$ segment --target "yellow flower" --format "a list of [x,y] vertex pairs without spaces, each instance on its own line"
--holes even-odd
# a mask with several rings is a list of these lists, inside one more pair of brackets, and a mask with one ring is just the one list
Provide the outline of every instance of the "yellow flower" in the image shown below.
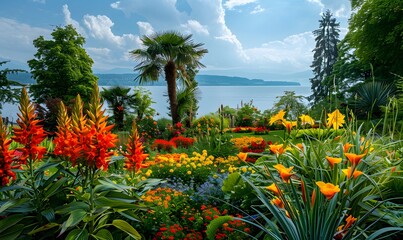
[[328,114],[327,125],[329,127],[333,126],[332,127],[337,130],[338,129],[345,123],[345,119],[344,121],[345,116],[337,109],[333,112]]
[[187,171],[187,174],[190,175],[193,173],[191,171]]
[[285,121],[284,117],[286,112],[283,110],[280,111],[275,115],[270,118],[269,125],[271,125],[276,122],[281,121]]
[[342,158],[336,158],[328,156],[326,156],[326,158],[333,169],[334,165],[334,164],[339,163],[342,161]]
[[320,191],[323,193],[328,200],[332,199],[336,193],[340,192],[340,190],[339,186],[335,185],[334,185],[331,183],[325,183],[321,181],[316,182],[316,183],[318,187],[319,186]]
[[303,126],[308,124],[312,126],[315,124],[314,118],[313,120],[309,115],[307,115],[303,114],[299,117],[301,121],[301,125],[303,125]]
[[239,153],[237,154],[239,155],[237,155],[240,160],[245,161],[247,158],[247,153],[241,152]]
[[363,172],[355,169],[353,173],[351,171],[351,167],[346,168],[348,169],[342,169],[342,172],[346,175],[348,179],[352,176],[355,178],[353,179],[355,179],[362,174],[363,174]]

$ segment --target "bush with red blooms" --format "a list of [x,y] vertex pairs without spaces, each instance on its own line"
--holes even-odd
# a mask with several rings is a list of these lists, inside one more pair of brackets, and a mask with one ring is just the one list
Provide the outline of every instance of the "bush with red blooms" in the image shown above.
[[255,127],[254,134],[257,135],[261,135],[268,134],[270,130],[268,128],[264,127],[257,127],[256,129]]
[[184,132],[185,134],[186,129],[184,128],[182,123],[179,122],[177,123],[173,126],[172,125],[169,129],[171,133],[172,137],[176,137],[182,135]]
[[194,140],[195,139],[182,136],[176,136],[178,137],[174,137],[169,141],[172,142],[177,147],[188,148],[192,146],[194,142]]
[[[242,148],[241,152],[245,152],[260,153],[264,152],[267,147],[273,143],[271,141],[267,141],[263,140],[259,143],[252,141],[250,145]],[[249,162],[254,163],[260,157],[258,156],[252,156],[248,155],[246,162]]]
[[253,131],[255,129],[251,127],[237,127],[233,129],[232,132],[235,133],[249,133]]
[[159,152],[163,151],[166,152],[172,152],[173,149],[177,147],[176,146],[174,142],[169,141],[162,139],[155,139],[155,140],[151,147],[152,150],[155,150]]

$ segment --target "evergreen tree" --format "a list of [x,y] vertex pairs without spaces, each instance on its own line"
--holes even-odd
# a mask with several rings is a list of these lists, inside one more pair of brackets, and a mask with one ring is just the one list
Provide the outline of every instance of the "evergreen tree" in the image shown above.
[[328,10],[322,15],[322,19],[319,22],[319,29],[312,31],[315,37],[316,45],[313,51],[314,53],[314,58],[311,67],[313,69],[314,77],[310,79],[311,83],[311,88],[313,93],[308,99],[315,104],[327,98],[332,90],[333,81],[330,77],[332,72],[333,66],[337,59],[338,55],[338,51],[337,46],[340,41],[339,38],[339,23],[336,23],[336,19],[332,17],[332,13]]
[[36,102],[43,103],[49,99],[61,98],[66,103],[75,98],[79,93],[84,102],[88,102],[93,88],[97,81],[97,77],[92,72],[92,67],[93,61],[86,52],[83,47],[85,40],[74,28],[71,24],[63,28],[58,26],[52,33],[53,40],[46,40],[41,36],[33,41],[34,46],[38,49],[34,59],[27,61],[32,74],[37,83],[32,85],[30,89]]
[[[7,69],[0,70],[0,113],[1,115],[2,105],[4,103],[16,103],[19,98],[20,94],[21,88],[16,88],[13,86],[21,86],[21,84],[15,81],[10,80],[7,75],[16,73],[21,72],[26,72],[26,71],[19,69],[11,69],[5,68]],[[0,66],[7,63],[7,61],[0,61]]]

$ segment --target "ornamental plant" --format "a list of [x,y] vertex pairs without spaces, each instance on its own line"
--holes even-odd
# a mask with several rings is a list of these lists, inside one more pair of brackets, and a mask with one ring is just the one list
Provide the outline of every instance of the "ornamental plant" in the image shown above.
[[[254,190],[262,205],[252,206],[262,221],[256,220],[243,220],[258,227],[267,237],[275,239],[344,239],[357,238],[374,239],[383,236],[396,236],[397,232],[403,231],[401,221],[394,222],[387,219],[396,219],[390,211],[382,211],[383,203],[391,207],[390,202],[396,200],[384,198],[380,187],[392,178],[391,167],[385,167],[385,162],[379,158],[379,152],[374,149],[374,139],[370,132],[366,137],[360,137],[360,128],[356,131],[348,131],[344,135],[331,137],[324,142],[320,140],[303,143],[303,149],[289,142],[284,142],[288,150],[263,158],[257,161],[255,166],[259,175],[250,177],[243,176],[243,181],[249,184]],[[382,221],[391,225],[390,227],[374,224],[374,222]],[[262,178],[266,179],[266,187],[262,183]],[[380,210],[384,215],[378,214]]]

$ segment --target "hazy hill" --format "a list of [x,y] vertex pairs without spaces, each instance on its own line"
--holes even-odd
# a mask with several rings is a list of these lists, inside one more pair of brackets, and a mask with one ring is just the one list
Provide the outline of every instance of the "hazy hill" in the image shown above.
[[[242,77],[231,76],[207,75],[197,75],[196,78],[200,86],[300,86],[300,83],[296,82],[288,81],[265,81],[261,79],[250,79]],[[99,77],[98,85],[103,86],[138,86],[138,83],[134,81],[137,75],[135,74],[94,74]],[[12,74],[8,75],[9,80],[14,80],[24,84],[32,84],[36,82],[31,78],[31,73],[21,73],[17,74]],[[158,82],[152,83],[147,85],[160,86],[165,85],[165,81],[161,78]]]

